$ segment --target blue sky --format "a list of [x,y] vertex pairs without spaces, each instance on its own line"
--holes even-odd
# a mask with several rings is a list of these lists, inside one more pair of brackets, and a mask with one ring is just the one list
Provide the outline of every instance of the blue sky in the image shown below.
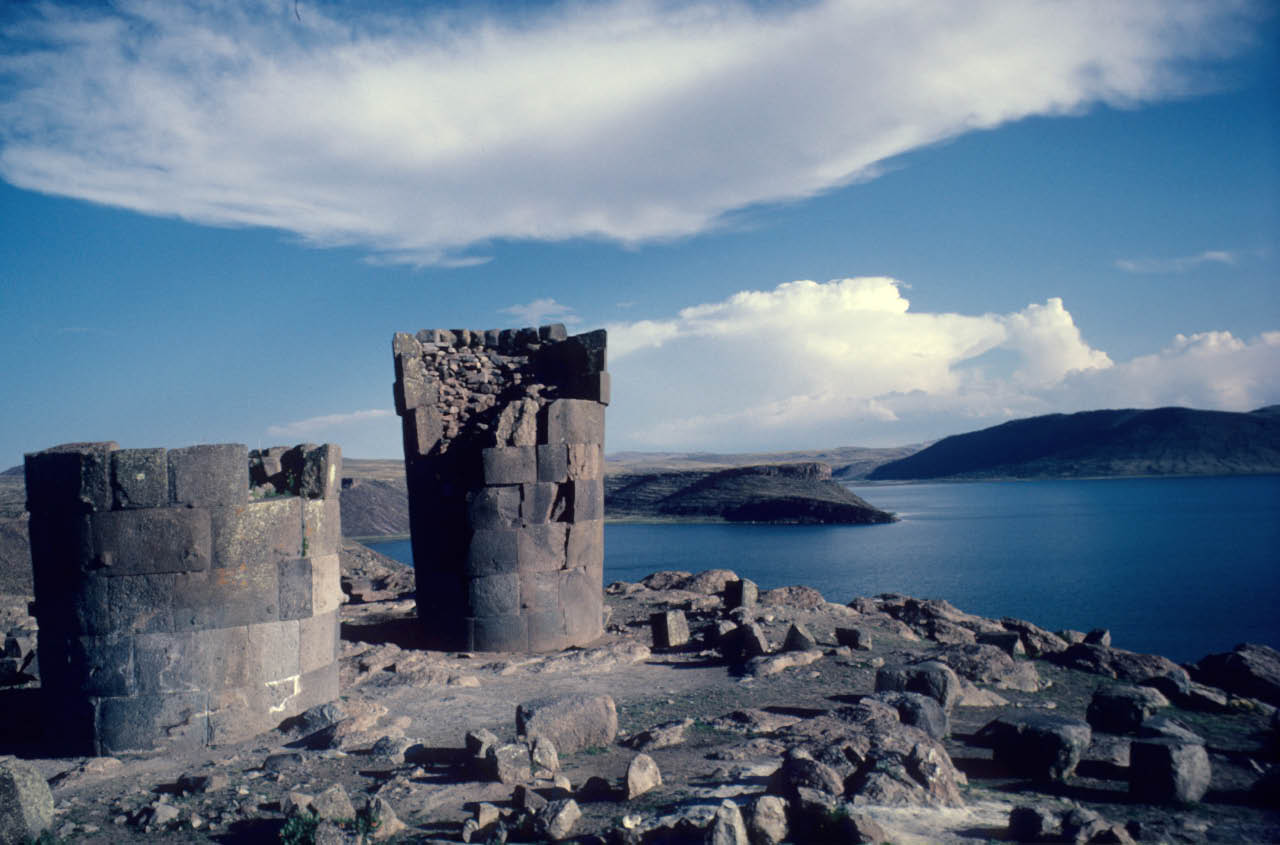
[[332,440],[353,457],[399,457],[399,423],[391,412],[391,333],[428,327],[497,327],[563,320],[574,330],[609,328],[615,400],[609,411],[609,450],[753,450],[913,443],[1037,413],[1172,404],[1243,411],[1280,400],[1280,26],[1265,5],[1244,2],[562,3],[419,6],[254,2],[197,3],[120,0],[109,5],[10,2],[0,19],[0,466],[59,441],[113,439],[128,447],[234,441],[255,445]]

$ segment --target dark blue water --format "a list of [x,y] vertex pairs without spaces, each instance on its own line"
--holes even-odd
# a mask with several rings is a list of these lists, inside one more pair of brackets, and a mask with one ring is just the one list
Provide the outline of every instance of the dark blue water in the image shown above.
[[[658,569],[729,568],[767,588],[791,584],[812,585],[834,602],[888,591],[948,600],[963,610],[989,616],[1015,615],[1051,629],[1109,627],[1115,646],[1189,661],[1247,640],[1280,647],[1280,476],[1254,477],[964,483],[856,487],[859,496],[902,517],[899,523],[881,526],[788,526],[708,524],[611,524],[606,527],[605,581],[636,580]],[[408,541],[374,546],[397,559],[410,561]]]

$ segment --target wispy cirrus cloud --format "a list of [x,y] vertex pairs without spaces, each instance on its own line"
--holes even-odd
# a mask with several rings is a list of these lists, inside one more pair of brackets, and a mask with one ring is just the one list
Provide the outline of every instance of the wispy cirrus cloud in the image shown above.
[[564,323],[570,325],[580,323],[582,318],[578,317],[572,308],[557,302],[554,298],[540,298],[523,305],[519,304],[499,309],[499,313],[513,316],[521,325],[532,326],[542,325],[552,321]]
[[913,312],[896,279],[864,277],[825,282],[795,281],[762,291],[743,291],[724,300],[685,308],[671,318],[608,325],[615,388],[609,413],[611,449],[766,449],[783,439],[796,447],[856,443],[889,445],[934,438],[992,424],[1014,417],[1104,407],[1150,407],[1169,404],[1242,411],[1280,401],[1280,332],[1268,332],[1251,341],[1214,331],[1178,336],[1165,349],[1119,363],[1089,344],[1061,298],[1053,297],[1006,315]]
[[1206,264],[1236,265],[1240,259],[1239,253],[1223,250],[1207,250],[1195,255],[1167,258],[1119,259],[1115,261],[1115,266],[1128,272],[1144,274],[1169,274],[1185,272]]
[[392,410],[379,408],[316,416],[301,420],[268,426],[266,433],[271,437],[296,438],[323,438],[331,435],[336,431],[356,425],[363,425],[371,422],[387,420],[395,416]]
[[284,0],[229,0],[225,2],[118,0],[106,8],[54,3],[10,5],[0,18],[0,176],[23,188],[207,224],[279,227],[318,245],[356,244],[372,251],[375,260],[465,266],[485,259],[470,252],[495,239],[559,240],[587,236],[629,243],[695,234],[719,225],[727,213],[759,203],[800,199],[879,173],[887,159],[929,143],[1032,115],[1072,113],[1097,103],[1126,104],[1174,95],[1197,83],[1186,60],[1232,52],[1244,44],[1257,5],[1241,0],[1129,0],[1123,3],[849,3],[828,0],[772,6],[740,0],[560,2],[504,17],[501,10],[362,12],[309,4],[301,16]]

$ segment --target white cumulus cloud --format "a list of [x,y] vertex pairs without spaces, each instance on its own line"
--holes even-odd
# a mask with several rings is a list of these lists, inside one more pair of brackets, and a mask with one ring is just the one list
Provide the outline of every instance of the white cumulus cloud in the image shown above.
[[928,439],[1034,414],[1108,407],[1149,407],[1172,404],[1243,411],[1280,400],[1280,331],[1246,342],[1222,331],[1180,336],[1164,351],[1118,364],[1088,344],[1061,299],[1053,297],[1010,314],[969,315],[913,312],[898,281],[880,276],[827,281],[795,281],[767,291],[743,291],[722,301],[688,307],[672,318],[608,325],[614,386],[610,418],[610,448],[747,450],[859,444],[886,445]]
[[1244,44],[1257,5],[1239,0],[1127,0],[1123,2],[805,2],[773,6],[738,0],[565,2],[514,12],[405,9],[394,14],[307,4],[299,16],[286,0],[118,0],[106,7],[51,3],[11,5],[0,19],[0,175],[19,187],[208,224],[279,227],[320,245],[355,244],[371,249],[377,260],[466,265],[493,239],[555,240],[593,235],[628,243],[693,234],[719,224],[726,213],[758,203],[797,199],[876,174],[878,163],[924,144],[1031,115],[1072,113],[1096,103],[1125,104],[1173,95],[1199,82],[1186,76],[1189,59],[1228,53]]

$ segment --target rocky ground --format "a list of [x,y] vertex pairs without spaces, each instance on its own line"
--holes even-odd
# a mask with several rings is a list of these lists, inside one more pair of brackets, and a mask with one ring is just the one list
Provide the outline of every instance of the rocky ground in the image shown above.
[[[1193,677],[1165,659],[1112,649],[1105,632],[1051,634],[1028,623],[970,616],[946,604],[890,595],[833,605],[805,586],[756,593],[731,572],[657,573],[641,583],[609,585],[607,636],[590,647],[546,655],[441,653],[419,649],[408,568],[352,544],[344,551],[343,698],[249,742],[188,753],[90,759],[55,759],[40,756],[38,687],[32,680],[0,690],[0,752],[22,756],[52,787],[55,842],[341,842],[365,836],[395,841],[766,842],[954,842],[1020,841],[1280,842],[1275,781],[1280,654],[1264,649],[1202,662]],[[27,637],[24,599],[12,595],[4,605],[6,628]],[[12,636],[7,650],[24,655],[31,643]],[[518,742],[517,707],[522,725],[531,743]]]

